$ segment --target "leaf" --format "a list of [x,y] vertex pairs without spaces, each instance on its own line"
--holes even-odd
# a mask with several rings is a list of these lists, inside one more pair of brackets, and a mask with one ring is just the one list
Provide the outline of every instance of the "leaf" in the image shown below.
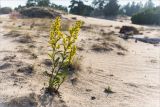
[[60,57],[59,57],[57,58],[56,59],[54,63],[55,63],[55,66],[57,66],[60,59]]
[[53,54],[52,53],[48,53],[49,57],[52,59],[53,58]]
[[58,62],[60,58],[59,56],[55,61],[56,62]]
[[43,73],[45,76],[51,77],[53,75],[51,74],[46,71]]

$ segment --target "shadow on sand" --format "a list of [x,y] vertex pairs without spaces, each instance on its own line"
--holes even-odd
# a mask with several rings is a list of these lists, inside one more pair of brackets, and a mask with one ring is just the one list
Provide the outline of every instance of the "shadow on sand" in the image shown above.
[[56,95],[50,95],[45,93],[41,95],[37,95],[34,93],[32,93],[27,96],[19,97],[11,100],[11,101],[4,103],[0,103],[0,107],[67,107],[65,103],[61,98]]

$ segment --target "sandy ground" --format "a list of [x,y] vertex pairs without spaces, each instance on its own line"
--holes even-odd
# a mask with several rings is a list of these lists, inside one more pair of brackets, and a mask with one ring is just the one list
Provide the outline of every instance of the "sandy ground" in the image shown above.
[[[24,19],[13,20],[8,18],[8,15],[5,16],[0,16],[0,91],[0,107],[67,107],[137,107],[160,107],[160,46],[141,42],[134,43],[136,42],[133,40],[124,40],[119,37],[119,30],[122,25],[131,25],[137,27],[146,37],[160,37],[160,27],[133,25],[127,22],[119,22],[93,18],[84,17],[72,15],[62,16],[66,19],[73,20],[70,18],[74,17],[85,22],[85,28],[81,30],[77,45],[79,48],[77,55],[82,57],[81,64],[81,68],[73,78],[76,78],[76,82],[74,85],[69,77],[61,87],[60,90],[61,97],[53,96],[55,97],[48,96],[44,94],[44,87],[46,87],[48,78],[44,74],[45,71],[50,69],[43,63],[48,57],[47,55],[49,48],[47,43],[48,39],[48,34],[47,30],[31,29],[26,24]],[[113,93],[106,93],[104,89],[110,87]],[[18,31],[18,35],[9,34],[10,31]],[[23,38],[27,36],[28,42],[24,43]]]

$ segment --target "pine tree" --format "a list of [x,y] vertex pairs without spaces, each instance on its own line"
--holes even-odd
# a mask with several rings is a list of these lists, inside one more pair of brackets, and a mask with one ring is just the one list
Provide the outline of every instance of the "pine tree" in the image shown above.
[[94,9],[90,6],[86,5],[80,0],[71,0],[71,5],[69,6],[70,10],[70,13],[84,16],[90,16],[91,13]]
[[96,8],[100,10],[101,10],[105,7],[104,6],[108,0],[94,0],[92,3],[95,7]]
[[50,0],[37,0],[38,6],[49,6],[50,4]]
[[155,5],[154,4],[152,1],[153,0],[148,0],[145,4],[145,8],[148,9],[154,8]]
[[35,6],[36,6],[36,0],[27,0],[26,6],[28,7]]
[[105,16],[113,16],[117,15],[119,11],[119,7],[121,6],[118,5],[118,1],[116,0],[109,0],[109,2],[104,6],[104,10],[103,11]]

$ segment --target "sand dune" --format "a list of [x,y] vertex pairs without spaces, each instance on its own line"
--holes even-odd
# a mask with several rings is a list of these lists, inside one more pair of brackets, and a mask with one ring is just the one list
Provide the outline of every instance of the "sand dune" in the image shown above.
[[[10,107],[37,107],[46,105],[48,107],[96,107],[159,107],[160,105],[160,46],[141,42],[138,41],[136,44],[134,40],[124,40],[119,37],[119,28],[124,25],[136,26],[143,34],[149,37],[160,37],[160,27],[135,25],[128,23],[112,21],[108,20],[91,18],[72,15],[67,15],[62,17],[64,17],[70,20],[73,17],[77,17],[78,20],[83,20],[86,26],[92,27],[84,30],[81,30],[77,45],[81,49],[77,52],[77,56],[82,56],[81,65],[81,70],[74,76],[78,79],[75,85],[72,84],[70,79],[67,79],[60,89],[61,97],[54,97],[54,99],[47,96],[43,96],[44,87],[46,87],[48,78],[42,73],[50,68],[43,64],[44,59],[48,59],[47,53],[49,49],[47,44],[48,38],[48,33],[46,30],[28,29],[28,25],[25,25],[19,28],[14,27],[25,22],[25,19],[12,20],[7,16],[0,16],[0,29],[0,93],[0,107]],[[17,41],[20,37],[24,37],[26,34],[30,36],[32,41],[27,43],[22,43]],[[16,37],[4,36],[14,29],[18,31],[20,35]],[[34,71],[29,72],[30,68],[21,72],[17,70],[21,68],[29,67],[34,65]],[[108,93],[104,92],[105,88],[108,88],[109,86],[114,93]],[[14,25],[12,28],[6,27]],[[106,34],[101,34],[102,30]],[[37,58],[34,58],[36,54]],[[51,105],[49,101],[52,101]]]

